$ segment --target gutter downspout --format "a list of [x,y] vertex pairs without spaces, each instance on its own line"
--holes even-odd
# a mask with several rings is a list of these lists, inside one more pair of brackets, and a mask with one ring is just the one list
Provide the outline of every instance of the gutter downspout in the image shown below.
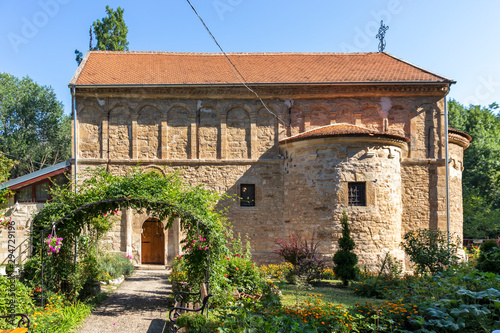
[[[74,124],[73,128],[74,132],[73,138],[74,142],[74,186],[75,193],[77,193],[77,153],[77,123],[76,102],[76,98],[75,87],[74,84],[71,88],[72,100],[73,122]],[[75,242],[75,247],[74,262],[76,263],[78,260],[78,237]]]
[[73,127],[74,133],[73,137],[74,143],[74,179],[75,193],[77,193],[77,125],[76,104],[76,99],[75,86],[72,86],[71,90],[72,98],[73,124],[74,122]]
[[444,97],[445,109],[445,154],[446,176],[446,205],[447,215],[446,213],[447,219],[447,240],[448,248],[450,245],[450,210],[449,187],[449,150],[448,127],[448,112],[446,96]]

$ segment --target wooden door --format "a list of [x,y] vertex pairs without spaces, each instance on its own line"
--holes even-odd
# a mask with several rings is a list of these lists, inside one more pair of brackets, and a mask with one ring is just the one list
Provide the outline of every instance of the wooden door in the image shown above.
[[164,265],[164,253],[165,247],[163,226],[161,222],[154,220],[148,220],[144,222],[141,236],[142,244],[142,264],[157,264]]

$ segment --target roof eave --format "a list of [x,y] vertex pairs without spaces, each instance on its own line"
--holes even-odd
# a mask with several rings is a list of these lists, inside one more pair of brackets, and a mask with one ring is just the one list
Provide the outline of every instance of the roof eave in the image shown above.
[[431,71],[416,65],[410,62],[404,60],[389,53],[385,52],[384,53],[384,54],[404,63],[408,65],[418,69],[427,73],[443,79],[443,80],[448,82],[451,84],[456,84],[456,81],[448,78],[444,76],[437,74]]
[[29,174],[10,180],[0,184],[0,189],[7,188],[23,183],[25,183],[42,176],[47,175],[55,171],[60,169],[64,169],[70,166],[72,161],[73,160],[69,159],[64,161],[48,167],[41,169]]
[[[434,85],[448,85],[456,83],[456,81],[375,81],[348,81],[344,82],[292,82],[246,83],[251,86],[266,86],[289,85],[423,85],[429,84]],[[242,86],[242,83],[238,82],[239,83],[197,83],[195,84],[191,83],[171,84],[82,84],[70,83],[68,87],[83,88],[87,89],[92,88],[96,89],[101,88],[139,88],[172,87],[201,87],[214,86],[225,87]]]
[[387,139],[396,140],[407,144],[411,142],[411,140],[407,138],[396,135],[393,135],[385,133],[341,133],[337,134],[328,134],[308,137],[302,138],[303,137],[289,138],[280,139],[279,144],[284,145],[297,142],[313,140],[317,139],[332,138],[364,138],[377,139],[375,138],[383,139]]

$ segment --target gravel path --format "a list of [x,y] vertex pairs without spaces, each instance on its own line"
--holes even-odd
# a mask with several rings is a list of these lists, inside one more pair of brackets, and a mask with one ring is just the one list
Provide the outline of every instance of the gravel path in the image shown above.
[[78,333],[103,333],[112,332],[143,333],[162,333],[166,322],[166,317],[168,314],[168,295],[171,291],[171,286],[167,279],[169,271],[164,270],[136,270],[131,277],[124,281],[118,289],[110,294],[109,298],[102,303],[95,309],[90,317],[86,319]]

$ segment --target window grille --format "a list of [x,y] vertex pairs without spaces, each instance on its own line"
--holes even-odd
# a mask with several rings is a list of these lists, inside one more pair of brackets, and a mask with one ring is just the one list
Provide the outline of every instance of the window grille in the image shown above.
[[348,205],[351,206],[366,206],[366,182],[349,182],[348,185]]
[[240,206],[251,207],[251,206],[255,206],[255,184],[241,184],[240,187]]

